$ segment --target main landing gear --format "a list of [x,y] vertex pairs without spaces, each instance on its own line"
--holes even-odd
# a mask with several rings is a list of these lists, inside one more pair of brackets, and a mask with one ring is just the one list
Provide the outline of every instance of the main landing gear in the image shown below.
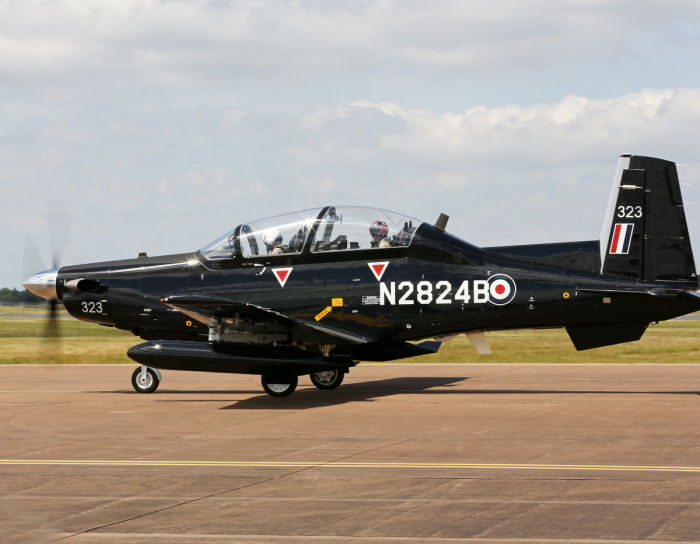
[[312,382],[318,389],[329,390],[337,388],[343,381],[345,372],[339,369],[332,369],[309,374]]
[[[286,397],[292,394],[295,390],[298,384],[298,377],[295,375],[282,375],[262,374],[261,379],[262,385],[267,394],[274,397]],[[339,369],[332,369],[309,374],[313,384],[318,388],[324,390],[336,389],[342,383],[344,376],[344,372]]]
[[292,394],[296,389],[298,382],[298,377],[295,375],[281,375],[263,374],[261,377],[261,382],[264,389],[267,394],[273,397],[286,397]]

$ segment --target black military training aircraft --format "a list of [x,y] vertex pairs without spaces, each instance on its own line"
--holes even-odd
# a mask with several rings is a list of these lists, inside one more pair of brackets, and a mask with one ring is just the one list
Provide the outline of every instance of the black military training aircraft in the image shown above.
[[638,340],[649,324],[700,309],[700,295],[675,163],[655,158],[625,155],[620,156],[600,240],[481,248],[444,232],[448,216],[442,215],[433,225],[392,212],[372,208],[327,206],[242,224],[197,252],[182,254],[68,266],[39,273],[23,283],[30,292],[61,303],[76,318],[127,330],[147,341],[128,349],[128,356],[141,364],[132,375],[133,388],[142,393],[154,392],[162,378],[158,369],[194,370],[261,375],[264,390],[273,397],[292,394],[300,375],[309,374],[316,388],[333,390],[358,360],[383,361],[436,352],[441,342],[465,332],[480,353],[490,352],[483,332],[502,329],[564,327],[578,350]]

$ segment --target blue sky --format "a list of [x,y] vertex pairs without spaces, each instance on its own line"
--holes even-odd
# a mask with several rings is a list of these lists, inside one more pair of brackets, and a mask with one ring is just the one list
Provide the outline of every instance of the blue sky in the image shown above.
[[[392,209],[433,222],[442,211],[451,216],[448,230],[478,245],[597,239],[618,154],[626,152],[659,156],[678,162],[687,208],[693,242],[700,240],[700,87],[700,6],[693,2],[600,1],[406,2],[347,2],[43,1],[0,0],[0,224],[5,248],[0,266],[0,286],[19,286],[23,275],[50,264],[51,244],[62,251],[63,264],[197,249],[240,222],[326,203],[364,205]],[[26,250],[28,236],[35,240],[36,250]]]

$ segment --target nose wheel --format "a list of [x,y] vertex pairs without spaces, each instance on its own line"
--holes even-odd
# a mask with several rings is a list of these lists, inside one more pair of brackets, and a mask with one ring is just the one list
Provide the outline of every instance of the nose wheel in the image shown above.
[[345,373],[339,369],[332,369],[309,374],[312,382],[318,389],[329,390],[337,388],[342,383]]
[[158,388],[161,378],[160,373],[156,370],[146,366],[142,366],[134,370],[131,379],[132,385],[135,390],[140,393],[152,393]]

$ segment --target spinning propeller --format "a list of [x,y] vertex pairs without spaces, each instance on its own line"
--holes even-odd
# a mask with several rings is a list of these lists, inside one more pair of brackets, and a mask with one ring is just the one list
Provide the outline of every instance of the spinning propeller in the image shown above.
[[56,285],[57,274],[70,226],[70,218],[66,215],[59,215],[52,212],[49,216],[49,237],[51,252],[51,268],[32,275],[32,272],[41,267],[42,259],[34,241],[29,235],[25,241],[24,263],[24,275],[28,278],[23,281],[23,286],[34,295],[47,299],[48,303],[47,321],[43,336],[47,338],[58,338],[60,334],[57,320],[58,300]]

